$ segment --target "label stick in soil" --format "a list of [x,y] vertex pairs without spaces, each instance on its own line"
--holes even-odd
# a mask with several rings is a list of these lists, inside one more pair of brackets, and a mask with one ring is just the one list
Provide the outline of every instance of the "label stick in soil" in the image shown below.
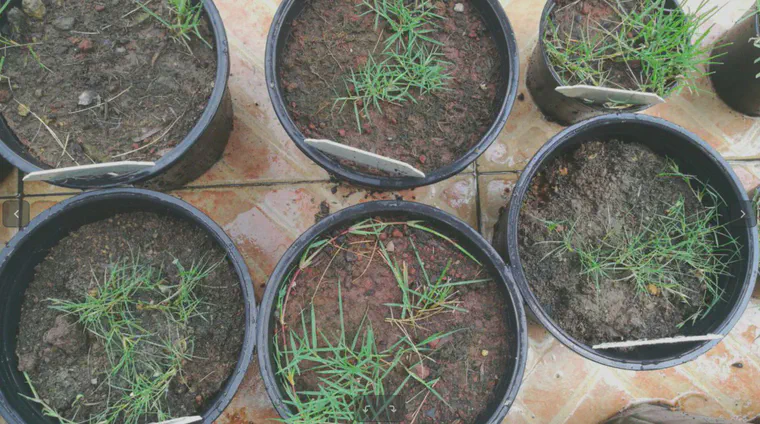
[[575,86],[564,86],[556,87],[556,91],[570,98],[579,98],[591,100],[596,102],[605,103],[611,102],[620,104],[641,105],[654,105],[666,102],[663,98],[655,94],[626,90],[592,86],[584,85],[577,85]]
[[112,162],[53,169],[33,172],[27,175],[22,179],[25,181],[53,181],[79,177],[95,177],[105,175],[113,175],[124,174],[144,170],[155,166],[155,162],[145,162],[123,161],[121,162]]
[[151,423],[154,424],[189,424],[197,422],[202,420],[202,416],[187,416],[189,417],[185,417],[167,420],[156,423]]
[[707,334],[709,335],[689,336],[680,336],[648,340],[640,340],[603,343],[595,345],[592,348],[596,350],[600,350],[618,348],[623,348],[643,346],[652,345],[681,343],[702,341],[719,340],[725,336],[713,334]]
[[323,152],[364,165],[395,174],[408,177],[425,178],[425,173],[404,162],[379,155],[346,145],[327,140],[313,139],[304,139],[307,144]]

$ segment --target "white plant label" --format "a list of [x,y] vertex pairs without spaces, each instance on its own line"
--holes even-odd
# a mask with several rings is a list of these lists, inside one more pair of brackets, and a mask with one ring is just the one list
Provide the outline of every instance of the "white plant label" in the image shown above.
[[556,87],[556,91],[570,98],[578,98],[591,100],[600,103],[611,103],[637,105],[654,105],[666,102],[663,98],[655,94],[619,89],[581,85],[574,86],[564,86]]
[[155,162],[145,162],[123,161],[121,162],[112,162],[53,169],[33,172],[27,175],[22,179],[25,181],[53,181],[79,177],[95,177],[105,175],[116,175],[130,173],[147,169],[155,166]]
[[154,424],[189,424],[197,422],[202,420],[202,416],[187,416],[189,417],[184,417],[175,419],[171,419],[166,421],[162,421],[157,423],[151,423]]
[[425,178],[425,173],[404,162],[369,152],[329,140],[311,139],[304,139],[307,144],[325,153],[333,155],[343,159],[350,160],[373,168],[392,173],[397,175],[420,178]]
[[690,336],[678,336],[674,337],[648,340],[639,340],[631,341],[613,342],[598,344],[593,346],[593,349],[598,350],[617,348],[624,348],[642,346],[653,345],[670,344],[692,342],[703,341],[720,340],[725,336],[713,334],[706,334],[708,335]]

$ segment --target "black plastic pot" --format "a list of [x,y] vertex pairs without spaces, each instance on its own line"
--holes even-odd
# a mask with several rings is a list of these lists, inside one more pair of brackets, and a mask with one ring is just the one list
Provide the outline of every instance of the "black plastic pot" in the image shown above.
[[583,357],[604,365],[629,370],[651,370],[671,367],[693,360],[716,345],[719,340],[633,348],[629,350],[596,350],[572,337],[555,323],[551,316],[544,310],[530,288],[522,267],[518,238],[521,209],[533,179],[549,161],[566,153],[584,142],[614,139],[641,143],[657,153],[674,159],[683,173],[694,175],[711,185],[723,198],[727,205],[718,210],[728,224],[727,229],[741,244],[740,259],[730,265],[729,273],[733,276],[723,278],[718,282],[725,291],[724,300],[694,326],[685,330],[683,335],[728,334],[744,312],[752,293],[757,273],[758,259],[758,233],[754,211],[746,192],[731,168],[713,148],[693,134],[678,126],[658,118],[633,114],[622,114],[597,117],[572,126],[556,135],[541,148],[524,169],[513,191],[507,213],[501,216],[495,232],[494,245],[508,262],[512,275],[533,314],[559,341]]
[[229,237],[208,217],[187,203],[168,195],[141,189],[111,189],[85,193],[66,200],[41,213],[26,228],[19,231],[0,254],[0,354],[0,415],[10,424],[58,423],[44,416],[38,404],[25,399],[22,395],[31,396],[29,387],[18,367],[16,352],[17,336],[24,293],[34,275],[35,268],[46,256],[49,250],[72,231],[86,224],[109,218],[117,214],[137,211],[150,212],[191,222],[217,242],[226,253],[240,281],[245,312],[245,333],[239,359],[233,373],[207,409],[203,413],[203,423],[210,424],[218,418],[235,394],[253,357],[257,315],[252,283],[244,260]]
[[715,56],[720,56],[717,63],[710,66],[710,76],[717,94],[728,106],[741,113],[752,116],[760,116],[760,78],[756,78],[760,72],[760,63],[754,63],[760,56],[760,49],[755,46],[751,39],[760,37],[760,11],[754,6],[748,14],[728,31],[717,43],[712,53]]
[[508,313],[507,335],[510,352],[509,366],[495,389],[499,401],[489,405],[474,424],[497,424],[503,420],[515,399],[523,376],[527,355],[527,329],[522,299],[500,257],[482,236],[461,220],[436,208],[418,203],[401,201],[375,201],[349,207],[325,218],[301,235],[287,250],[270,276],[260,309],[258,326],[259,366],[269,396],[279,414],[284,418],[290,416],[290,411],[284,403],[284,394],[276,376],[275,352],[271,344],[277,321],[275,314],[278,293],[288,274],[297,265],[306,247],[314,240],[324,234],[370,217],[385,217],[402,215],[408,218],[425,220],[428,225],[446,232],[486,266],[491,276],[500,281]]
[[[166,190],[178,188],[202,175],[221,158],[233,128],[233,107],[227,84],[229,75],[230,65],[228,42],[222,20],[212,0],[204,0],[205,17],[213,34],[213,41],[216,51],[217,68],[214,83],[214,87],[203,113],[190,131],[179,144],[157,161],[154,167],[141,171],[117,176],[105,175],[87,178],[77,178],[55,181],[56,185],[75,189],[106,188],[128,185],[139,185],[160,190]],[[3,116],[0,120],[0,155],[25,174],[51,168],[32,155],[9,127]],[[13,0],[11,5],[20,5],[22,0]]]
[[[631,106],[625,109],[610,109],[601,104],[591,103],[583,99],[568,97],[556,91],[557,87],[564,85],[555,69],[551,65],[543,42],[549,18],[556,5],[555,0],[548,0],[542,13],[539,29],[539,37],[530,59],[526,79],[526,84],[535,103],[548,120],[552,121],[565,126],[571,125],[586,119],[601,115],[641,111],[651,107],[646,105]],[[669,0],[665,3],[672,9],[682,12],[675,0]]]
[[479,157],[495,140],[505,124],[516,97],[519,71],[519,57],[514,33],[507,17],[497,0],[472,0],[470,4],[480,11],[489,30],[494,36],[499,53],[502,75],[496,90],[498,110],[490,127],[480,140],[462,156],[449,165],[427,173],[425,178],[376,176],[343,166],[336,158],[325,154],[304,142],[305,137],[288,113],[284,98],[284,91],[280,83],[280,59],[286,47],[293,20],[297,18],[307,3],[307,0],[283,0],[275,15],[269,31],[266,47],[265,66],[267,84],[270,98],[277,116],[287,133],[301,151],[320,166],[333,175],[361,186],[387,190],[398,190],[428,185],[448,178],[460,172]]

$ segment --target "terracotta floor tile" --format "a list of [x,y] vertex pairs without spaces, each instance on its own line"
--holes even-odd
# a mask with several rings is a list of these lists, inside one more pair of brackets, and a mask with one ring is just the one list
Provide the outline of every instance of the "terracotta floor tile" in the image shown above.
[[760,161],[731,161],[730,164],[746,190],[750,193],[750,199],[752,196],[754,191],[760,184]]
[[732,330],[729,336],[731,340],[745,350],[760,364],[760,299],[752,299],[749,304],[745,312],[740,320]]
[[15,196],[18,192],[17,171],[18,170],[14,168],[8,176],[0,181],[0,197],[4,197]]
[[481,225],[480,232],[490,243],[493,238],[494,227],[498,219],[500,209],[506,207],[515,184],[519,176],[517,173],[505,173],[507,174],[483,175],[479,176],[479,190],[481,209]]
[[760,379],[760,362],[757,357],[744,352],[733,345],[730,340],[722,342],[709,352],[691,363],[684,365],[685,370],[689,373],[697,384],[702,387],[724,407],[736,416],[748,419],[760,414],[760,387],[757,383]]
[[259,371],[258,360],[254,359],[251,364],[245,377],[236,395],[217,422],[219,424],[275,423],[279,416],[273,407],[266,392],[263,380],[260,376]]
[[29,203],[30,207],[30,219],[34,219],[38,215],[47,209],[72,196],[61,195],[63,196],[55,196],[33,197],[26,197],[24,200]]
[[626,391],[632,394],[637,402],[657,401],[677,405],[688,412],[710,416],[727,418],[733,415],[716,400],[709,390],[697,385],[690,374],[686,372],[683,366],[663,370],[643,372],[639,372],[616,370],[610,370],[621,383]]
[[508,414],[502,422],[502,424],[539,424],[541,423],[536,416],[525,407],[521,402],[517,401],[512,406]]
[[17,232],[17,229],[13,228],[10,228],[0,225],[0,248],[1,250],[13,237]]
[[588,390],[566,419],[559,416],[560,420],[555,419],[554,422],[560,422],[568,424],[578,424],[599,423],[609,418],[632,403],[635,399],[611,373],[608,373],[599,379],[593,387]]
[[518,398],[530,413],[536,416],[538,423],[550,423],[567,409],[566,414],[573,409],[582,395],[595,384],[600,366],[584,359],[559,343],[555,343],[541,358],[531,373],[526,375]]
[[475,203],[475,180],[473,175],[462,174],[444,182],[430,186],[396,193],[390,192],[371,194],[348,185],[329,183],[307,183],[286,185],[203,189],[177,191],[173,194],[194,205],[206,213],[224,228],[236,244],[247,261],[254,281],[256,294],[260,298],[267,278],[284,252],[296,238],[314,223],[314,217],[320,209],[320,205],[324,200],[330,207],[331,213],[352,205],[373,200],[401,198],[434,205],[463,219],[472,226],[476,226]]

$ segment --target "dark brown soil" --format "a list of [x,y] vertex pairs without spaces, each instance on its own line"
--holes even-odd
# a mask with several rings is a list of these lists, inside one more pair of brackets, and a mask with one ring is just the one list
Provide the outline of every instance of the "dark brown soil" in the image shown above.
[[[202,113],[213,88],[216,69],[215,51],[193,36],[187,46],[172,37],[173,33],[133,2],[125,0],[95,3],[89,0],[43,1],[47,9],[43,20],[34,19],[15,8],[8,11],[10,24],[2,34],[21,44],[37,42],[32,48],[47,69],[42,68],[25,47],[1,49],[6,59],[1,73],[7,78],[0,81],[0,109],[5,120],[31,154],[50,166],[59,167],[123,160],[158,160],[185,137]],[[172,17],[166,0],[154,1],[147,6],[168,21]],[[213,38],[205,20],[200,31],[205,40],[213,45]],[[79,105],[79,96],[86,92],[93,94],[89,106]],[[50,134],[55,131],[60,143]],[[40,121],[49,125],[50,132]]]
[[[428,396],[417,417],[415,423],[472,423],[476,417],[494,397],[493,389],[507,370],[508,352],[505,301],[495,281],[461,287],[457,296],[466,312],[445,312],[418,323],[422,328],[407,330],[415,342],[419,343],[433,334],[465,329],[431,345],[434,350],[428,354],[432,360],[424,361],[428,374],[426,381],[442,378],[434,387],[453,408],[448,407],[433,395]],[[287,328],[301,328],[300,313],[314,305],[318,329],[333,340],[338,340],[340,329],[337,299],[339,280],[341,285],[347,337],[353,338],[365,314],[373,329],[379,352],[389,348],[404,335],[397,326],[385,320],[391,317],[390,309],[385,303],[401,303],[401,293],[391,271],[382,258],[374,236],[343,235],[316,257],[315,265],[304,269],[297,279],[297,284],[288,301],[286,309]],[[455,282],[488,277],[482,267],[464,255],[450,244],[425,232],[402,225],[395,225],[386,229],[379,242],[393,245],[389,255],[401,264],[407,263],[412,287],[425,281],[409,239],[414,241],[431,279],[439,276],[450,258],[452,262],[449,275]],[[296,380],[297,391],[317,389],[317,375],[311,371],[302,373]],[[392,393],[406,375],[402,367],[399,372],[393,373],[385,385],[386,393]],[[399,395],[408,401],[424,387],[410,380]],[[419,407],[424,394],[407,403],[407,424]],[[338,242],[345,249],[335,253]],[[306,326],[310,325],[309,313],[306,313]],[[409,366],[419,361],[411,357]],[[339,236],[342,231],[336,231],[331,237]],[[398,318],[398,308],[394,316]]]
[[[110,391],[103,374],[111,370],[102,342],[68,317],[50,308],[50,298],[79,301],[96,285],[93,275],[101,277],[109,265],[132,254],[141,254],[142,263],[163,268],[162,275],[172,286],[178,282],[177,269],[172,263],[176,257],[186,269],[205,258],[219,262],[225,254],[212,240],[190,223],[146,213],[130,213],[84,226],[73,232],[52,249],[45,260],[38,266],[23,303],[17,350],[20,370],[28,373],[42,399],[67,419],[74,419],[75,409],[70,408],[79,393],[85,395],[75,421],[80,422],[101,411]],[[193,415],[201,411],[220,389],[234,369],[241,349],[244,332],[244,312],[239,281],[230,263],[225,260],[196,289],[196,296],[204,302],[199,311],[205,316],[192,318],[184,336],[194,337],[193,359],[186,362],[182,369],[188,385],[182,385],[176,377],[170,387],[166,411],[177,417]],[[146,330],[161,333],[167,324],[158,311],[133,311]],[[143,422],[156,421],[154,417],[144,417]]]
[[687,183],[679,178],[665,178],[657,176],[667,170],[667,159],[654,153],[643,145],[612,140],[607,142],[586,142],[572,152],[554,159],[535,177],[521,212],[519,236],[521,260],[531,289],[545,310],[559,326],[575,338],[590,345],[613,341],[668,337],[678,333],[677,325],[693,314],[701,303],[705,288],[696,276],[679,281],[685,288],[694,290],[688,305],[663,292],[653,296],[638,294],[632,282],[613,278],[600,281],[600,292],[587,274],[582,276],[582,269],[577,253],[565,252],[559,257],[549,254],[557,245],[542,242],[561,240],[562,236],[549,229],[543,221],[562,221],[574,224],[575,245],[586,242],[598,247],[607,230],[633,231],[656,214],[661,215],[682,196],[685,200],[687,214],[691,215],[702,206],[696,199]]
[[[609,0],[557,0],[555,8],[550,15],[550,20],[558,29],[558,34],[564,35],[562,42],[569,40],[595,39],[600,40],[607,35],[598,27],[602,25],[606,30],[613,30],[620,24],[621,20],[620,16],[610,4]],[[641,64],[636,62],[615,62],[607,60],[603,64],[603,70],[609,73],[605,86],[630,90],[639,91],[639,84],[640,76],[643,70]],[[646,4],[646,0],[620,0],[615,4],[627,11],[632,10]],[[568,85],[585,84],[590,83],[573,75],[561,74]],[[600,41],[603,46],[605,43]]]
[[426,172],[434,170],[453,162],[479,141],[491,125],[497,111],[495,101],[500,72],[498,50],[478,11],[467,1],[455,2],[464,4],[464,12],[454,12],[455,1],[436,2],[436,12],[444,17],[432,37],[444,43],[442,50],[447,66],[447,73],[454,78],[447,83],[447,90],[423,95],[416,93],[417,103],[408,101],[400,105],[382,104],[383,114],[370,107],[371,122],[362,118],[363,130],[359,132],[352,104],[347,104],[342,113],[334,104],[336,99],[346,95],[345,78],[365,63],[369,53],[382,61],[383,40],[389,36],[390,30],[382,23],[374,30],[374,17],[371,13],[361,17],[360,0],[311,0],[293,24],[292,33],[285,48],[280,76],[289,113],[303,133],[310,138],[325,138],[406,162]]

